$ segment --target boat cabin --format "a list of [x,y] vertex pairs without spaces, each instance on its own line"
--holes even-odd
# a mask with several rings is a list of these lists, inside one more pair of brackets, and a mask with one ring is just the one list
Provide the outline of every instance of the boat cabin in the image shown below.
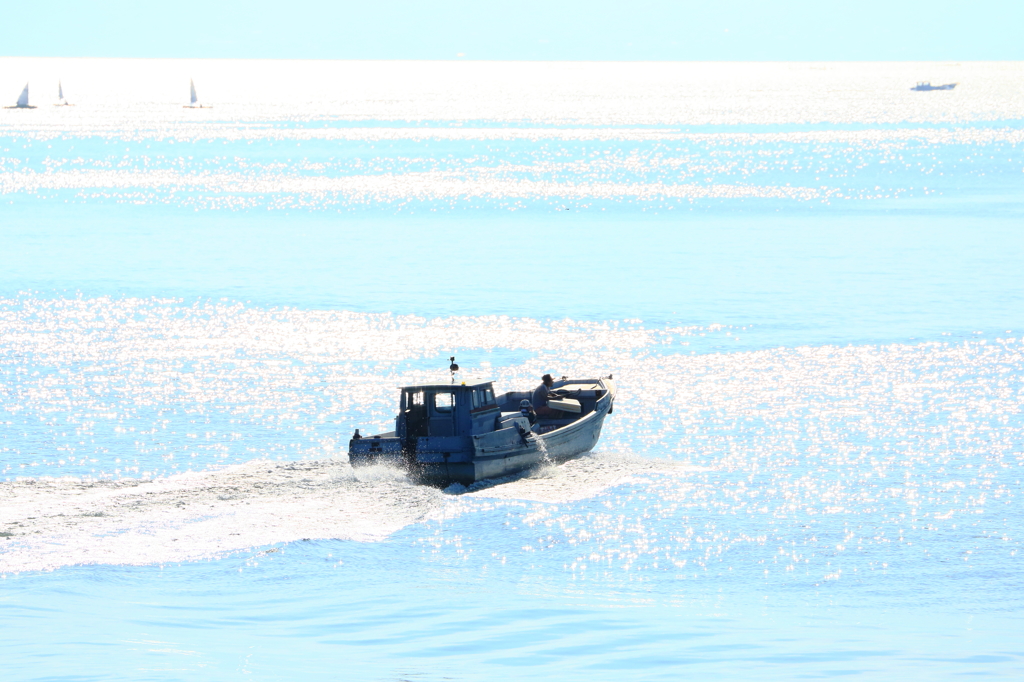
[[493,431],[496,418],[500,412],[491,381],[478,381],[473,383],[453,384],[427,384],[402,388],[399,412],[396,422],[396,436],[409,441],[422,437],[449,437],[468,436]]

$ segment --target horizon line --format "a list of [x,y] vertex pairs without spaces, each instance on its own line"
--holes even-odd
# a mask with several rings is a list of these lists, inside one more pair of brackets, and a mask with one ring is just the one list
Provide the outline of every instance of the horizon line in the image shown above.
[[1024,64],[1024,59],[900,59],[896,60],[876,59],[806,59],[796,60],[776,59],[736,60],[728,59],[543,59],[535,58],[513,59],[494,59],[461,57],[435,58],[350,58],[298,57],[206,57],[150,56],[140,57],[83,55],[69,56],[35,55],[0,55],[0,59],[86,59],[109,60],[192,60],[227,61],[323,61],[368,62],[442,62],[535,63],[649,63],[668,64],[672,63],[775,64],[876,64],[899,63],[1017,63]]

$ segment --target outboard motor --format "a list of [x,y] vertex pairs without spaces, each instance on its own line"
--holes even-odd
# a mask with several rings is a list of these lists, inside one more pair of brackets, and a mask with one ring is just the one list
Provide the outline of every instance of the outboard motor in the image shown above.
[[523,399],[520,404],[520,413],[527,418],[529,423],[531,426],[535,424],[537,416],[531,402],[527,399]]
[[529,445],[530,441],[531,431],[527,429],[517,422],[513,423],[519,435],[521,443],[524,445]]

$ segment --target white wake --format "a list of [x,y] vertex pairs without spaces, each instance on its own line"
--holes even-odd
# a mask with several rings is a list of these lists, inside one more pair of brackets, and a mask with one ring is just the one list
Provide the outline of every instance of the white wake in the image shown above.
[[584,499],[648,472],[686,473],[694,469],[667,462],[609,453],[593,455],[559,465],[545,467],[513,478],[476,484],[467,491],[455,487],[447,492],[413,483],[400,471],[384,467],[353,470],[344,459],[280,462],[258,460],[216,471],[182,474],[153,480],[87,481],[71,479],[30,479],[0,483],[0,573],[46,570],[81,564],[155,564],[212,559],[240,550],[305,539],[338,539],[376,542],[411,524],[437,518],[450,518],[473,511],[476,498],[562,502]]

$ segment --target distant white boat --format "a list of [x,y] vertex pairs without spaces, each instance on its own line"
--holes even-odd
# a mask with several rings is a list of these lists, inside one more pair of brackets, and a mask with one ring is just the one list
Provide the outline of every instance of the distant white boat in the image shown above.
[[58,102],[53,105],[56,106],[74,106],[66,100],[63,92],[62,85],[61,81],[59,79],[58,86]]
[[4,107],[8,109],[33,109],[37,107],[29,105],[29,85],[27,82],[15,105]]
[[191,78],[190,80],[190,104],[183,107],[184,108],[212,108],[212,105],[203,105],[199,103],[194,82]]
[[933,85],[929,82],[919,82],[910,90],[917,91],[953,90],[959,83],[951,83],[940,85]]

